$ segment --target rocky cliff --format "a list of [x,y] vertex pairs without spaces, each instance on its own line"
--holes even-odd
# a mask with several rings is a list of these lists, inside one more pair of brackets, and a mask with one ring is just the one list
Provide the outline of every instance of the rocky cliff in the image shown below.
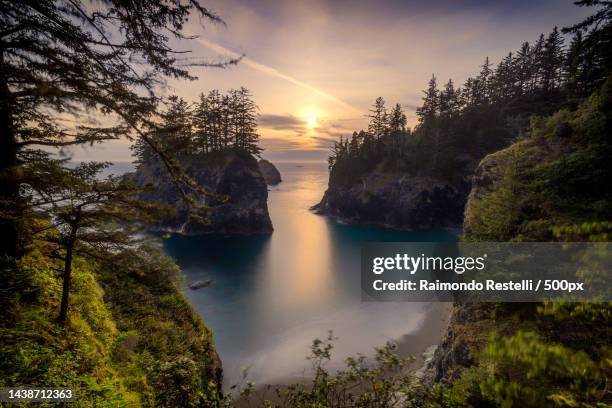
[[372,171],[348,181],[338,179],[332,170],[327,191],[320,203],[312,208],[320,213],[331,216],[346,222],[367,225],[372,225],[403,230],[409,230],[457,225],[462,222],[464,205],[469,191],[470,182],[467,178],[452,182],[444,181],[434,177],[425,175],[413,175],[387,170],[383,162]]
[[276,185],[282,181],[280,173],[276,167],[269,161],[264,159],[259,159],[258,164],[259,168],[265,180],[268,185]]
[[212,210],[207,214],[208,222],[202,223],[189,218],[187,209],[176,188],[161,163],[139,165],[136,172],[130,175],[139,186],[152,185],[155,190],[143,194],[141,199],[169,204],[177,209],[178,217],[164,220],[163,229],[188,235],[214,233],[243,235],[271,233],[273,229],[267,206],[267,186],[256,159],[248,153],[228,150],[228,151],[210,153],[200,158],[183,160],[182,165],[187,174],[210,192],[228,199],[223,201],[206,198],[204,204],[212,206]]
[[[501,328],[495,323],[495,305],[491,303],[480,304],[474,303],[463,304],[455,303],[449,326],[442,341],[439,345],[429,366],[425,381],[431,385],[436,382],[448,384],[456,380],[465,368],[476,364],[475,353],[483,348],[486,343],[487,337],[493,330]],[[509,159],[521,144],[517,144],[485,156],[476,168],[472,177],[471,188],[465,206],[463,227],[465,236],[469,238],[472,230],[474,219],[474,213],[478,204],[490,194],[504,173],[504,168],[508,163]]]

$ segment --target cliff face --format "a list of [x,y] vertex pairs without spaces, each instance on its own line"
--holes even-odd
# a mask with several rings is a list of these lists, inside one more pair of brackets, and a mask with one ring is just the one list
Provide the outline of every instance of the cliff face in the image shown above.
[[[430,385],[439,382],[449,384],[458,379],[464,369],[475,364],[475,352],[482,349],[485,345],[489,334],[495,330],[500,331],[500,325],[495,322],[495,305],[490,303],[479,304],[475,303],[460,304],[456,303],[453,308],[451,319],[443,340],[439,345],[429,366],[424,381]],[[494,190],[494,186],[500,179],[512,153],[518,148],[514,145],[507,148],[488,155],[482,159],[476,169],[472,178],[471,187],[465,206],[463,228],[465,236],[469,237],[473,226],[475,208],[479,202]]]
[[132,176],[139,186],[152,185],[155,190],[143,194],[141,199],[169,204],[178,210],[178,218],[165,220],[163,224],[164,229],[188,235],[215,233],[245,235],[271,233],[273,229],[267,206],[267,188],[266,183],[255,158],[247,153],[232,151],[210,153],[199,160],[190,159],[182,163],[186,173],[213,194],[227,197],[227,202],[215,202],[209,198],[203,203],[214,207],[207,216],[209,222],[205,224],[189,219],[187,210],[174,184],[167,174],[161,163],[141,165]]
[[335,176],[332,169],[328,188],[322,200],[314,209],[320,213],[334,217],[350,223],[371,225],[404,230],[420,229],[461,224],[464,205],[469,191],[469,180],[450,183],[427,175],[413,176],[386,170],[383,162],[375,170],[350,182],[340,182]]
[[259,159],[258,164],[259,168],[265,180],[268,185],[276,185],[282,181],[280,173],[276,167],[269,161],[264,159]]

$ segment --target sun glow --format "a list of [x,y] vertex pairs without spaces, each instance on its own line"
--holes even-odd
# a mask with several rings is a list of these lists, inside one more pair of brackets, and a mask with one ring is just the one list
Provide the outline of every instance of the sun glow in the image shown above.
[[304,117],[305,123],[308,130],[314,130],[318,125],[318,112],[312,109],[305,112]]
[[307,127],[312,130],[313,129],[317,126],[317,118],[314,116],[307,118]]

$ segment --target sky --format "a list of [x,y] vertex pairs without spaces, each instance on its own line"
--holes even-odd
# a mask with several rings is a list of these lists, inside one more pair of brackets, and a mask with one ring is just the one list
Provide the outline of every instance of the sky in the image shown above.
[[[377,96],[382,96],[390,107],[399,102],[405,110],[411,127],[416,123],[414,111],[421,101],[422,93],[433,73],[441,84],[452,78],[457,85],[476,73],[487,55],[494,64],[525,41],[534,41],[542,32],[547,33],[555,26],[563,27],[584,18],[592,11],[577,7],[565,0],[497,1],[456,0],[377,1],[341,0],[276,1],[268,0],[224,0],[220,1],[203,1],[204,5],[218,14],[227,24],[213,24],[193,18],[186,27],[188,33],[198,35],[198,39],[174,44],[177,49],[191,50],[191,56],[215,62],[240,55],[245,55],[238,65],[225,69],[193,68],[192,73],[199,77],[196,81],[172,80],[159,93],[167,95],[175,94],[194,102],[200,93],[216,89],[223,91],[244,86],[251,90],[260,112],[259,125],[263,157],[273,160],[307,159],[322,160],[328,156],[330,146],[342,135],[348,135],[367,126],[367,111]],[[77,148],[71,152],[74,160],[105,160],[117,162],[131,161],[129,142],[122,140],[96,147]]]

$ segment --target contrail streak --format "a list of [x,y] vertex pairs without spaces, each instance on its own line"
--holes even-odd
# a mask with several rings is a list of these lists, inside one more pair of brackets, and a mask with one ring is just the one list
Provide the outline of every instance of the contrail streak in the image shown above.
[[[301,81],[291,76],[287,75],[268,65],[262,64],[247,57],[243,57],[240,62],[256,70],[268,75],[282,79],[309,91],[338,104],[358,112],[362,112],[361,111],[338,98],[322,90]],[[241,54],[214,43],[202,38],[196,39],[203,45],[211,50],[221,54],[228,54],[232,57],[236,58],[241,56]]]

